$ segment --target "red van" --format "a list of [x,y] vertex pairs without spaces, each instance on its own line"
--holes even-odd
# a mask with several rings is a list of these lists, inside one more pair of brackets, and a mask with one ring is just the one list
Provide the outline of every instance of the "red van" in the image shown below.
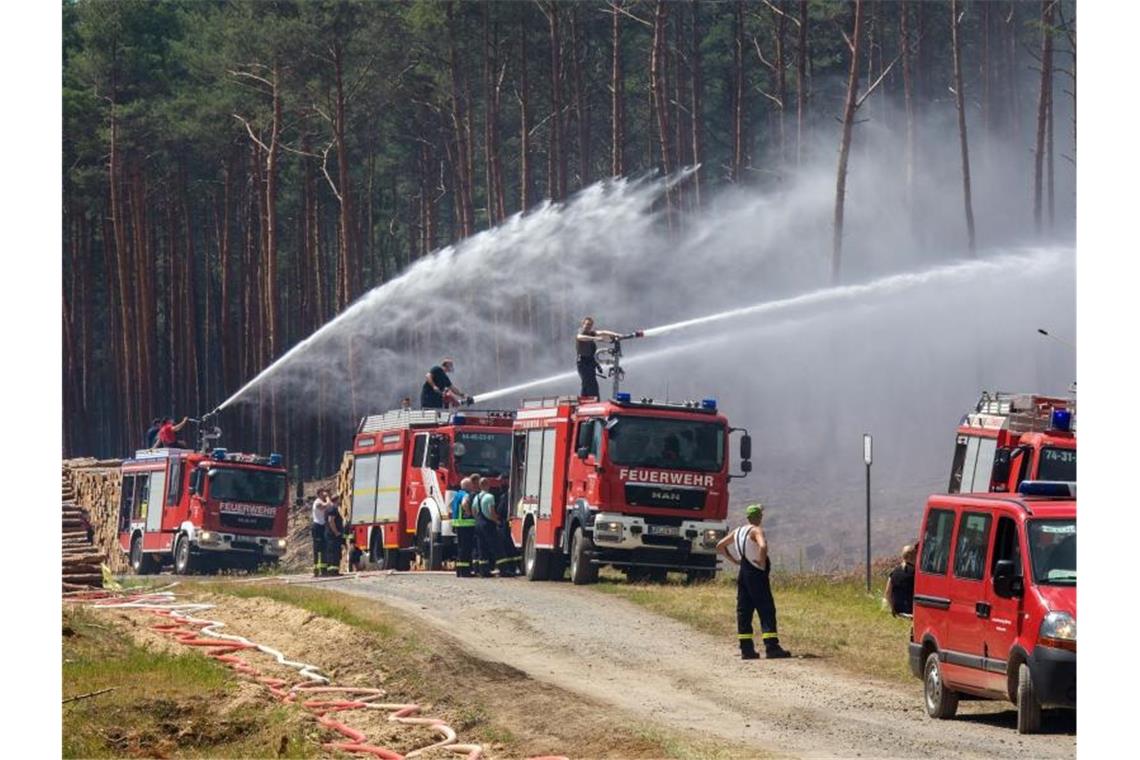
[[914,590],[914,615],[908,661],[914,675],[923,680],[926,711],[934,718],[951,718],[960,699],[1006,699],[1017,705],[1019,734],[1039,731],[1042,707],[1076,708],[1076,484],[1025,481],[1019,494],[932,495],[928,500],[923,519]]

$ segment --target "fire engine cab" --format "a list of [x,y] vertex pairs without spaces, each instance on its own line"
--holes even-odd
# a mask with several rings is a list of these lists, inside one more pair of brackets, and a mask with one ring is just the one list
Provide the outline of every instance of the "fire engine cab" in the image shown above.
[[414,555],[419,557],[425,569],[437,570],[454,555],[457,547],[448,506],[463,477],[476,473],[490,481],[493,492],[503,491],[509,471],[512,411],[459,411],[426,409],[422,410],[397,410],[365,417],[358,426],[353,449],[353,479],[350,516],[356,546],[367,549],[369,561],[383,568],[407,570]]
[[974,411],[965,415],[958,428],[948,493],[997,492],[1016,493],[1021,482],[1031,480],[1068,482],[1076,480],[1076,405],[1074,399],[1020,393],[984,392]]
[[745,430],[740,442],[741,475],[729,475],[730,427],[713,399],[675,403],[633,400],[629,393],[617,392],[611,400],[562,397],[525,401],[514,422],[509,494],[511,536],[523,549],[526,576],[530,581],[561,578],[568,564],[574,584],[595,583],[600,566],[608,564],[623,568],[631,578],[663,579],[669,571],[685,572],[690,580],[711,579],[717,570],[716,542],[727,532],[728,482],[750,471],[751,440]]
[[256,568],[261,562],[276,563],[285,550],[288,518],[286,470],[278,453],[265,457],[216,449],[209,453],[184,449],[167,448],[137,451],[134,457],[123,462],[119,520],[120,549],[128,553],[133,570],[140,575],[156,572],[165,564],[171,563],[178,574],[223,567]]

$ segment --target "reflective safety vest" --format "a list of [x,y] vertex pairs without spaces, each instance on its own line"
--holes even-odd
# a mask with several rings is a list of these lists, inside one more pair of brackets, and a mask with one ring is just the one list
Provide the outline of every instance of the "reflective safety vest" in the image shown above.
[[476,523],[473,516],[467,516],[463,514],[463,504],[468,495],[467,491],[461,490],[457,490],[453,497],[451,507],[451,523],[453,528],[474,527]]

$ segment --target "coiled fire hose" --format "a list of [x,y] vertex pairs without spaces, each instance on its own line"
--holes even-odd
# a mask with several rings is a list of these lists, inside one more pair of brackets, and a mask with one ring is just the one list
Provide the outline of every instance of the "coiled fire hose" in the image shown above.
[[[193,616],[216,606],[208,603],[177,602],[175,593],[161,589],[137,592],[99,590],[64,593],[64,601],[108,609],[135,609],[148,611],[168,621],[150,626],[153,630],[172,637],[184,645],[206,649],[205,654],[263,685],[276,697],[287,704],[298,704],[314,715],[319,724],[344,736],[348,741],[326,742],[323,748],[393,760],[417,757],[431,750],[441,749],[466,756],[467,760],[479,760],[483,751],[481,744],[458,744],[456,732],[440,718],[415,717],[422,708],[418,705],[379,702],[386,692],[379,688],[345,687],[336,686],[313,665],[288,659],[278,650],[237,635],[221,633],[218,629],[225,627],[223,622]],[[411,726],[425,726],[439,734],[440,740],[402,755],[394,750],[369,743],[364,733],[330,717],[329,714],[360,709],[386,711],[390,722]],[[303,681],[290,685],[288,680],[267,676],[234,653],[244,650],[257,650],[274,658],[278,664],[296,670]],[[323,698],[333,694],[340,698]]]

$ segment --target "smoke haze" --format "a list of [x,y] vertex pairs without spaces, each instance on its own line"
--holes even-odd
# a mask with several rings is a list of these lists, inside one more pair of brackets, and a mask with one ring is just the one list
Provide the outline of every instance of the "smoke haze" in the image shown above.
[[[716,397],[732,423],[752,431],[755,470],[733,486],[734,507],[756,498],[766,501],[777,561],[827,567],[862,560],[863,482],[862,433],[875,435],[873,479],[875,553],[893,553],[917,531],[918,514],[927,494],[946,489],[955,425],[984,388],[1064,393],[1076,378],[1073,351],[1036,333],[1039,326],[1068,339],[1076,335],[1073,170],[1058,165],[1056,229],[1047,242],[1032,235],[1032,154],[992,137],[971,136],[974,207],[980,244],[976,261],[967,259],[960,165],[952,115],[924,121],[913,188],[905,187],[900,136],[902,117],[880,105],[875,121],[858,125],[849,173],[841,285],[830,290],[829,271],[835,180],[835,142],[829,134],[807,153],[814,159],[763,189],[737,188],[710,197],[671,234],[663,220],[662,179],[619,179],[590,186],[563,205],[546,205],[420,260],[401,276],[374,289],[226,402],[234,408],[272,392],[295,419],[328,403],[347,419],[394,407],[404,395],[416,402],[425,371],[445,355],[456,358],[455,383],[475,395],[551,376],[562,376],[532,390],[495,394],[493,408],[513,408],[520,397],[577,392],[572,339],[580,317],[592,314],[601,328],[627,332],[744,308],[744,312],[625,344],[626,388],[636,396],[674,399]],[[748,307],[793,298],[778,309]]]

